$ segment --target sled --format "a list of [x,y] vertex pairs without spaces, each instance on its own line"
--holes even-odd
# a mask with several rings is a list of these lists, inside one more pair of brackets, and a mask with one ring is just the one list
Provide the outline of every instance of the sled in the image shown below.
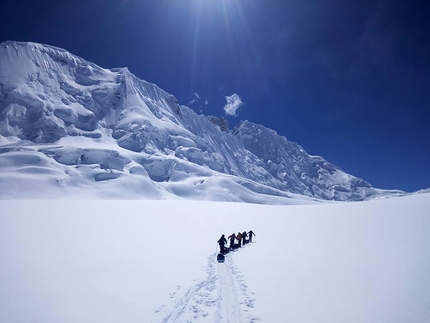
[[225,256],[224,255],[220,253],[220,254],[217,255],[217,261],[220,263],[224,263],[225,260]]

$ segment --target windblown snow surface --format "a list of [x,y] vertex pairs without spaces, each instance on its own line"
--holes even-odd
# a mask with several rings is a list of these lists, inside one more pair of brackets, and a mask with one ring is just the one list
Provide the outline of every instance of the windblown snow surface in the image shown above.
[[[362,202],[329,202],[310,205],[263,205],[243,203],[173,200],[160,201],[54,200],[0,200],[0,322],[10,323],[27,322],[129,322],[274,322],[381,323],[430,323],[430,193],[423,193],[403,197]],[[223,265],[216,262],[216,242],[221,235],[251,229],[257,234],[255,242],[227,255]]]

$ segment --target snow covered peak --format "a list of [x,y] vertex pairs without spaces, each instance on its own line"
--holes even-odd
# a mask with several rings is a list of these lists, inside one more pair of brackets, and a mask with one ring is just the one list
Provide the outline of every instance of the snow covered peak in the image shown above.
[[306,195],[313,196],[317,196],[324,199],[345,200],[360,200],[365,198],[374,194],[374,190],[369,183],[361,179],[345,173],[338,167],[328,162],[321,157],[308,155],[301,146],[296,143],[289,141],[283,136],[279,136],[276,132],[261,125],[252,123],[248,121],[244,121],[236,127],[233,131],[240,141],[243,147],[259,158],[263,163],[265,170],[272,175],[277,187],[283,190],[287,190],[291,187],[294,187],[294,191]]
[[[185,198],[262,203],[290,203],[292,194],[298,194],[309,203],[315,198],[333,200],[360,200],[380,196],[387,193],[373,188],[370,184],[343,171],[320,157],[310,156],[301,147],[263,126],[245,121],[229,132],[227,119],[198,115],[192,110],[179,104],[174,96],[154,85],[138,78],[126,68],[105,69],[59,48],[33,43],[5,42],[0,45],[0,175],[3,184],[0,190],[0,198],[64,196],[89,196],[117,198],[162,198],[181,197]],[[44,181],[49,189],[41,192],[35,184]],[[401,192],[389,192],[389,194],[404,194]]]
[[56,61],[63,61],[64,63],[76,65],[78,64],[78,61],[85,61],[70,53],[63,49],[56,47],[48,45],[44,45],[37,43],[27,42],[6,41],[0,44],[2,58],[9,57],[12,61],[16,57],[24,61],[27,59],[31,60],[34,62],[43,58],[44,54],[50,56]]

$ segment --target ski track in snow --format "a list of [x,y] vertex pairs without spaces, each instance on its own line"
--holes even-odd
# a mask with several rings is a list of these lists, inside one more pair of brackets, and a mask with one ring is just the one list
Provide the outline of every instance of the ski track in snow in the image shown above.
[[[189,288],[183,297],[177,300],[170,312],[162,319],[161,323],[181,323],[204,322],[214,322],[255,323],[262,320],[251,314],[254,307],[255,300],[253,293],[248,291],[248,286],[233,260],[233,256],[234,252],[226,255],[224,263],[218,263],[216,259],[216,254],[209,256],[206,271],[207,275],[206,279]],[[165,306],[163,306],[155,312],[165,311]],[[170,298],[175,298],[176,292],[170,294]],[[178,290],[182,287],[178,286]]]

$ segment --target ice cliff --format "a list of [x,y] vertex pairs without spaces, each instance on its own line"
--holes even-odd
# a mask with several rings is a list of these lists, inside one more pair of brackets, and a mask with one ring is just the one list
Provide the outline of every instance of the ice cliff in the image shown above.
[[[263,203],[285,203],[292,194],[302,195],[310,201],[314,199],[356,201],[382,196],[404,194],[399,191],[384,191],[374,188],[366,181],[348,174],[320,157],[307,155],[303,148],[264,126],[245,121],[230,130],[226,119],[197,114],[187,107],[179,104],[174,96],[132,74],[127,68],[105,69],[59,48],[33,43],[4,42],[0,46],[0,198],[40,198],[77,196],[116,198],[119,191],[130,198],[185,198]],[[38,181],[49,181],[51,189],[41,193],[37,188]]]

